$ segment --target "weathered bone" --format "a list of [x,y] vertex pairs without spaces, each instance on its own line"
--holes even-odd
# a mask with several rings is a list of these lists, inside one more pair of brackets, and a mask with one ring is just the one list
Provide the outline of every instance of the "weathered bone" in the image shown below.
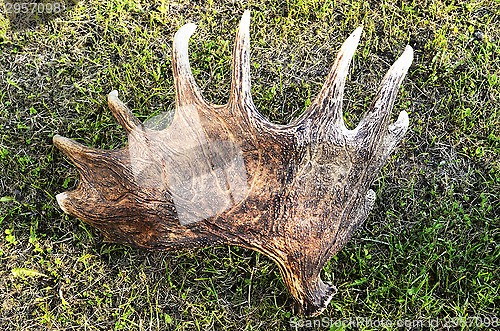
[[99,229],[109,241],[150,249],[165,249],[222,244],[238,245],[261,252],[275,261],[280,269],[284,282],[305,316],[316,316],[325,308],[337,289],[330,283],[321,281],[319,274],[326,262],[341,249],[367,216],[374,202],[375,194],[369,187],[408,128],[408,115],[403,110],[394,124],[388,125],[391,110],[399,87],[412,61],[413,53],[409,46],[387,73],[375,101],[354,131],[345,127],[342,114],[342,98],[349,65],[363,29],[357,28],[343,45],[321,91],[316,99],[298,119],[289,125],[272,124],[257,112],[250,91],[249,11],[245,11],[239,27],[234,51],[231,95],[227,105],[213,105],[204,99],[191,73],[188,56],[188,40],[197,27],[193,24],[183,25],[175,35],[173,50],[173,67],[176,91],[176,113],[169,128],[157,131],[146,128],[119,99],[116,90],[108,95],[109,108],[128,134],[128,146],[112,151],[90,148],[58,135],[54,136],[54,144],[74,162],[81,175],[77,190],[56,195],[61,209]]

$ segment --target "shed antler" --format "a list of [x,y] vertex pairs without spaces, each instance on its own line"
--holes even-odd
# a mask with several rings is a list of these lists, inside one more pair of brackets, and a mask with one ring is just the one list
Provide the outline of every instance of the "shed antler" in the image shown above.
[[342,112],[342,99],[348,68],[362,32],[361,28],[356,29],[343,45],[320,93],[300,118],[288,125],[278,125],[268,122],[256,109],[251,98],[249,35],[250,13],[246,10],[239,26],[234,51],[231,94],[227,105],[213,105],[204,99],[191,73],[188,56],[188,41],[197,26],[187,23],[175,34],[172,60],[176,91],[176,112],[171,126],[161,131],[150,130],[140,123],[119,99],[116,90],[108,95],[109,108],[128,134],[128,145],[124,148],[110,151],[90,148],[58,135],[54,136],[54,144],[74,162],[81,175],[77,190],[56,195],[62,209],[99,229],[109,241],[150,249],[164,249],[221,244],[238,245],[258,251],[273,259],[279,267],[285,284],[305,315],[312,316],[320,314],[336,291],[335,286],[320,279],[320,272],[327,261],[341,249],[367,216],[374,202],[375,194],[369,187],[408,128],[408,115],[403,110],[394,124],[388,125],[391,110],[399,87],[412,61],[413,53],[409,46],[387,73],[376,98],[364,117],[354,131],[345,128]]

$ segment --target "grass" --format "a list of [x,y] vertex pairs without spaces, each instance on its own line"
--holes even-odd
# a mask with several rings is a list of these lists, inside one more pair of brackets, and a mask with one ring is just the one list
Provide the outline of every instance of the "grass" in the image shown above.
[[[51,143],[56,132],[95,147],[110,149],[125,145],[125,135],[108,110],[104,98],[109,91],[119,89],[121,98],[142,121],[174,108],[174,91],[170,60],[172,35],[185,22],[197,22],[198,29],[190,44],[190,59],[195,77],[208,100],[221,104],[228,101],[231,53],[237,22],[246,7],[252,10],[251,32],[253,96],[258,109],[273,122],[287,123],[297,117],[316,96],[343,40],[361,23],[365,29],[352,66],[344,101],[345,122],[353,128],[373,98],[384,73],[408,43],[416,50],[414,62],[400,92],[393,115],[404,109],[410,114],[410,130],[373,186],[378,196],[373,212],[345,248],[328,263],[321,277],[334,282],[340,290],[322,316],[332,321],[365,318],[367,323],[346,329],[377,330],[368,320],[439,320],[429,328],[440,329],[476,319],[492,329],[500,316],[500,195],[500,4],[495,1],[313,1],[198,1],[158,2],[116,0],[69,3],[65,12],[29,20],[22,16],[2,15],[0,23],[0,329],[169,330],[286,330],[310,326],[314,329],[344,329],[340,324],[320,325],[317,318],[290,324],[292,303],[275,264],[263,255],[234,246],[152,253],[104,243],[99,233],[78,220],[61,213],[53,196],[76,187],[78,180],[76,169]],[[427,329],[415,323],[414,329]]]

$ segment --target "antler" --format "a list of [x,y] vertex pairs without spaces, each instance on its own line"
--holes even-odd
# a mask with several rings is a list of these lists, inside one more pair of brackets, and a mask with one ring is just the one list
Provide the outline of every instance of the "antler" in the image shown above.
[[272,124],[259,114],[252,101],[250,90],[249,11],[245,11],[240,24],[234,49],[231,96],[226,106],[213,105],[204,99],[192,76],[188,56],[188,41],[195,29],[194,23],[185,25],[175,34],[173,52],[173,67],[176,91],[176,112],[170,127],[160,131],[151,130],[142,125],[119,99],[116,90],[108,95],[109,108],[129,136],[126,148],[110,151],[90,148],[58,135],[54,136],[54,144],[74,162],[81,174],[77,190],[56,195],[62,209],[99,229],[109,241],[150,249],[169,249],[181,247],[226,244],[238,245],[259,251],[273,259],[279,267],[285,284],[305,315],[314,317],[323,311],[336,290],[333,285],[320,279],[319,274],[326,262],[341,249],[367,216],[374,202],[375,194],[369,187],[408,128],[408,115],[403,110],[394,124],[388,125],[391,110],[399,87],[412,61],[412,50],[409,46],[387,73],[376,98],[355,130],[345,128],[342,113],[342,97],[349,66],[363,29],[357,28],[343,45],[320,93],[300,118],[288,125]]

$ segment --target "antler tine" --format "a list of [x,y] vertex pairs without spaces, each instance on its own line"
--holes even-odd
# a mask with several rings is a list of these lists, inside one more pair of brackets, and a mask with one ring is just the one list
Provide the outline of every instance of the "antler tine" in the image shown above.
[[53,138],[53,142],[56,147],[72,160],[79,170],[83,168],[85,163],[88,162],[87,159],[92,158],[93,154],[98,156],[102,154],[101,150],[85,146],[73,140],[56,134]]
[[[397,95],[399,87],[407,73],[407,72],[413,61],[413,50],[410,46],[406,46],[405,51],[391,67],[384,78],[378,93],[370,108],[358,125],[355,130],[356,134],[354,139],[369,140],[376,135],[380,134],[387,127],[387,123]],[[393,142],[388,143],[393,146],[402,138],[408,127],[408,114],[403,110],[400,114],[397,122],[389,126],[389,139],[393,138]]]
[[250,11],[246,10],[241,19],[236,38],[234,47],[232,67],[232,82],[231,89],[230,104],[253,105],[251,93],[250,61],[250,36],[249,38],[250,30]]
[[174,37],[173,48],[173,54],[172,63],[176,93],[176,103],[177,109],[181,109],[184,106],[195,103],[207,104],[202,95],[195,81],[190,67],[188,51],[189,39],[196,29],[196,25],[193,23],[189,23],[182,26],[176,33]]
[[[61,209],[66,213],[74,213],[75,211],[73,207],[72,201],[75,195],[72,190],[71,192],[63,192],[56,195],[56,199]],[[75,194],[78,195],[78,194],[79,193]]]
[[[98,159],[102,155],[100,150],[85,146],[71,139],[56,134],[53,138],[53,142],[55,146],[71,159],[81,174],[87,171],[87,167],[88,159],[91,158]],[[71,203],[72,199],[75,195],[78,196],[78,193],[74,194],[75,190],[71,192],[65,192],[61,193],[56,196],[57,201],[62,210],[67,213],[72,213],[74,210]],[[82,180],[85,176],[81,176]]]
[[137,128],[142,128],[142,124],[131,112],[122,101],[118,99],[118,91],[114,90],[108,94],[108,106],[114,116],[127,133],[128,134],[132,133],[133,131],[139,129]]
[[388,129],[388,134],[385,139],[386,139],[385,145],[386,149],[385,155],[389,155],[393,150],[398,142],[402,139],[406,132],[409,126],[409,120],[408,113],[404,110],[400,112],[400,113],[396,122],[390,125]]
[[343,44],[320,92],[314,101],[297,121],[299,123],[304,122],[310,119],[316,122],[321,121],[318,125],[324,130],[323,126],[330,125],[337,130],[341,132],[345,127],[343,119],[342,104],[345,82],[348,74],[350,63],[357,47],[359,42],[363,27],[361,26],[354,31]]

